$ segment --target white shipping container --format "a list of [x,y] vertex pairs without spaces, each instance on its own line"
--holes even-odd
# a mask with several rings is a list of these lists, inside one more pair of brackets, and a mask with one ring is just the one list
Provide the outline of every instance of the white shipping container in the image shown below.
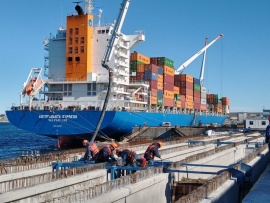
[[201,104],[206,104],[207,100],[205,98],[201,98]]
[[207,98],[206,94],[207,95],[206,93],[201,93],[201,98],[207,99],[205,98]]
[[206,95],[206,88],[205,87],[201,87],[201,93],[205,93]]
[[229,105],[224,105],[223,104],[222,109],[223,114],[229,114],[230,113],[229,109]]

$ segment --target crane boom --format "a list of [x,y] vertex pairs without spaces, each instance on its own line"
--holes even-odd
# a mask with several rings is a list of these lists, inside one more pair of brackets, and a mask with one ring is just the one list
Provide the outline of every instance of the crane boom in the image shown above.
[[208,48],[219,39],[225,35],[221,34],[218,36],[212,41],[207,45],[205,46],[199,51],[185,62],[176,70],[176,72],[181,73],[182,73],[185,68],[193,61],[199,56]]
[[130,0],[123,0],[121,4],[121,6],[117,19],[115,23],[111,37],[105,53],[104,57],[101,64],[106,65],[108,61],[109,62],[112,56],[112,55],[116,41],[116,39],[119,35],[120,32],[126,15],[130,2]]
[[[204,52],[202,64],[201,68],[200,77],[200,85],[203,86],[204,74],[205,65],[206,55],[206,49]],[[206,38],[205,43],[205,47],[208,43],[208,38]]]
[[111,67],[110,68],[108,63],[110,62],[110,61],[115,48],[115,44],[117,43],[117,40],[116,40],[119,35],[125,18],[130,2],[130,0],[123,0],[121,6],[118,16],[113,28],[112,34],[107,47],[106,50],[105,54],[102,61],[101,62],[102,67],[106,68],[108,70],[109,76],[109,81],[108,88],[104,102],[100,117],[93,135],[91,139],[91,143],[95,140],[104,117],[107,106],[109,99],[111,91],[112,82],[113,78],[113,71]]

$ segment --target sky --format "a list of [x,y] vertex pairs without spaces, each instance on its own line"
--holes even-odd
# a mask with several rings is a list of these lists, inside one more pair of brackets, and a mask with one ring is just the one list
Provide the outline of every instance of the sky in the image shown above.
[[[122,30],[123,34],[132,34],[136,31],[143,31],[146,37],[145,41],[137,45],[131,52],[136,51],[148,57],[166,57],[173,60],[176,69],[193,55],[203,48],[206,37],[209,43],[220,34],[225,35],[207,49],[204,78],[204,86],[208,89],[208,93],[216,94],[230,99],[230,112],[260,112],[264,109],[270,109],[270,98],[268,87],[270,75],[270,22],[270,0],[203,0],[131,0]],[[11,1],[1,1],[0,11],[1,15],[0,23],[1,27],[0,36],[1,41],[0,50],[1,71],[0,78],[0,89],[2,93],[0,101],[0,114],[4,113],[13,105],[20,105],[20,92],[31,68],[44,67],[44,57],[46,53],[42,41],[51,34],[54,35],[59,27],[65,27],[66,16],[74,11],[75,4],[70,0],[48,0],[44,1],[30,0],[13,0]],[[101,23],[110,23],[117,18],[122,0],[95,0],[96,12],[99,7],[103,10]],[[202,60],[202,54],[188,66],[183,72],[199,79]]]

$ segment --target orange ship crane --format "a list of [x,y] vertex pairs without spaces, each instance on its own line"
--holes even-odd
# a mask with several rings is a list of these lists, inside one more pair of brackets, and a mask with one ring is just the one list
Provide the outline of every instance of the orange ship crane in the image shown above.
[[180,66],[175,72],[177,74],[182,73],[187,66],[191,63],[199,56],[203,53],[204,53],[203,63],[202,66],[200,80],[201,85],[202,87],[203,80],[204,68],[204,64],[206,52],[207,49],[219,39],[225,35],[221,34],[218,36],[212,41],[208,44],[207,43],[207,38],[206,41],[205,46],[199,51],[186,61],[181,65]]

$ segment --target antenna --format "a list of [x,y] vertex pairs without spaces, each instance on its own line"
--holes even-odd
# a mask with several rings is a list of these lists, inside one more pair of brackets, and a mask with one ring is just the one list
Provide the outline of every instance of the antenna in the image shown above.
[[100,26],[101,22],[102,9],[100,7],[98,10],[98,16],[97,14],[98,20],[98,26]]
[[76,1],[78,2],[74,2],[72,3],[77,3],[77,5],[83,1]]
[[87,14],[93,14],[94,6],[94,0],[85,0],[85,10]]

